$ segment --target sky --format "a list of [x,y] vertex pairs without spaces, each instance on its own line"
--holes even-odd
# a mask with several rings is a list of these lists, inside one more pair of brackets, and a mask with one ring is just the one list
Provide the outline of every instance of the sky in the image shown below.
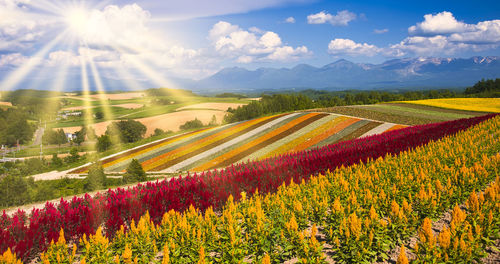
[[24,88],[60,90],[70,88],[84,90],[93,87],[107,90],[109,85],[122,85],[127,89],[150,88],[143,85],[177,87],[176,80],[181,78],[198,80],[209,76],[226,67],[243,67],[249,69],[264,67],[290,67],[304,63],[319,67],[340,59],[363,63],[381,63],[386,60],[411,57],[463,57],[500,55],[500,1],[396,1],[392,0],[372,1],[270,0],[172,0],[160,1],[106,0],[102,1],[20,0],[0,0],[0,91]]

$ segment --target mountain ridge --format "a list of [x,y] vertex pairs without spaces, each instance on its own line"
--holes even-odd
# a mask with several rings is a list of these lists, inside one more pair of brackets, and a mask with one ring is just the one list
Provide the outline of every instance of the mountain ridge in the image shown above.
[[500,56],[476,56],[468,58],[452,58],[424,57],[393,59],[378,64],[358,63],[343,59],[318,67],[307,64],[298,64],[290,68],[259,68],[253,71],[242,67],[231,67],[225,68],[206,78],[191,82],[188,86],[195,91],[220,90],[237,91],[259,89],[286,89],[302,87],[333,90],[350,88],[359,89],[392,88],[421,87],[467,87],[482,79],[500,78]]

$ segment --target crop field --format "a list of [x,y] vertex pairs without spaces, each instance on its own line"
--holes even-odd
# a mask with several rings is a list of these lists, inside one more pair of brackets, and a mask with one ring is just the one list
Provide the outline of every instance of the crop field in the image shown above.
[[[208,123],[213,114],[215,114],[220,124],[223,117],[229,107],[235,108],[247,104],[252,100],[246,99],[209,97],[199,96],[180,90],[167,96],[149,96],[145,93],[137,92],[106,94],[96,94],[85,96],[66,96],[57,98],[65,103],[61,111],[82,111],[81,116],[49,122],[50,128],[64,128],[65,132],[73,132],[78,130],[84,125],[96,126],[96,130],[102,131],[101,127],[106,122],[127,119],[134,119],[140,121],[140,119],[150,118],[145,121],[149,131],[153,131],[157,128],[165,129],[166,125],[154,127],[148,124],[159,123],[150,121],[158,116],[191,110],[205,110],[213,112],[205,123]],[[87,116],[92,116],[98,112],[105,113],[104,119],[97,120],[93,119],[89,120],[84,119]],[[179,125],[172,125],[167,130],[177,131]],[[185,114],[178,115],[184,115],[191,120],[197,116]],[[182,124],[187,121],[189,120],[184,120]]]
[[127,189],[111,190],[101,195],[76,197],[69,201],[63,200],[57,205],[47,203],[43,210],[35,209],[27,216],[22,210],[12,215],[2,214],[0,224],[0,261],[14,264],[17,259],[47,263],[213,263],[284,263],[369,263],[383,261],[403,263],[468,263],[489,261],[489,250],[499,239],[500,214],[499,141],[500,117],[492,115],[404,128],[384,133],[328,145],[308,151],[301,151],[186,177],[150,183]]
[[443,99],[433,99],[410,101],[404,101],[400,103],[403,103],[419,105],[430,106],[448,109],[463,110],[468,111],[485,112],[500,113],[500,98],[447,98]]
[[[404,127],[400,125],[373,121],[327,113],[303,113],[297,112],[263,117],[243,122],[198,131],[165,139],[142,146],[112,157],[103,159],[103,168],[109,172],[119,172],[124,170],[132,158],[139,160],[146,171],[157,172],[202,171],[225,167],[233,164],[270,157],[286,153],[292,153],[365,136],[369,136]],[[86,172],[86,167],[75,169],[75,173]]]
[[[367,105],[340,106],[321,109],[323,111],[376,120],[387,122],[409,125],[426,124],[436,122],[452,120],[462,118],[466,118],[483,115],[492,111],[481,112],[464,110],[456,108],[445,108],[421,104],[412,104],[419,101],[409,101],[405,103],[401,102]],[[430,100],[422,100],[426,102]],[[471,98],[476,100],[478,98]],[[493,110],[491,107],[489,110]]]

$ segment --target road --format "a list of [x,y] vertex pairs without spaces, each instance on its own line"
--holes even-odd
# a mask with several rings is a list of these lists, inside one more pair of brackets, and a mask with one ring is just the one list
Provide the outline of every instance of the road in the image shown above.
[[39,127],[35,132],[33,144],[31,145],[36,146],[37,146],[41,144],[42,143],[42,139],[44,132],[45,129],[43,127]]

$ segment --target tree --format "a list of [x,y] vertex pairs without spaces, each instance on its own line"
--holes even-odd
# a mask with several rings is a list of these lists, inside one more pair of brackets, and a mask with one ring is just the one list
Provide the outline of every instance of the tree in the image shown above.
[[82,127],[79,131],[75,132],[76,137],[73,140],[73,142],[77,144],[79,146],[85,141],[85,137],[87,132],[85,127]]
[[97,111],[95,114],[95,118],[98,119],[103,119],[104,117],[104,113],[100,111]]
[[137,141],[143,138],[143,137],[146,132],[147,128],[141,122],[130,119],[128,120],[123,120],[118,122],[114,122],[107,127],[106,134],[113,137],[117,137],[120,141],[128,143]]
[[90,166],[89,170],[88,175],[84,184],[84,189],[87,191],[91,191],[101,189],[106,187],[107,183],[107,179],[102,166],[100,163],[94,163]]
[[57,130],[50,130],[45,133],[42,139],[45,144],[56,144],[60,146],[62,144],[64,144],[68,142],[68,140],[65,133],[63,129],[59,129]]
[[211,120],[208,125],[211,126],[216,126],[217,124],[217,120],[215,115],[213,115],[211,119]]
[[126,183],[136,182],[145,181],[147,178],[146,174],[142,167],[141,163],[136,159],[132,159],[132,160],[126,170],[126,174],[124,174],[123,178],[123,182]]
[[99,137],[98,136],[96,147],[97,151],[102,152],[106,151],[107,150],[111,147],[112,143],[109,135],[103,135]]
[[89,141],[93,141],[97,139],[97,136],[93,127],[89,126],[84,130],[86,130],[86,134],[87,138]]
[[26,180],[24,180],[22,176],[7,175],[7,176],[0,180],[0,206],[4,207],[24,204],[30,201],[30,197],[28,187]]
[[184,123],[186,124],[181,125],[179,128],[182,130],[192,129],[199,128],[203,127],[203,123],[199,120],[196,118],[193,120],[191,120]]
[[62,159],[58,157],[56,153],[55,153],[52,155],[51,164],[54,168],[58,168],[62,166],[63,164]]
[[154,136],[157,136],[165,134],[165,131],[159,128],[156,128],[154,131]]
[[70,155],[65,158],[65,161],[68,163],[72,163],[78,161],[80,157],[78,153],[78,149],[75,147],[74,147],[69,151]]

